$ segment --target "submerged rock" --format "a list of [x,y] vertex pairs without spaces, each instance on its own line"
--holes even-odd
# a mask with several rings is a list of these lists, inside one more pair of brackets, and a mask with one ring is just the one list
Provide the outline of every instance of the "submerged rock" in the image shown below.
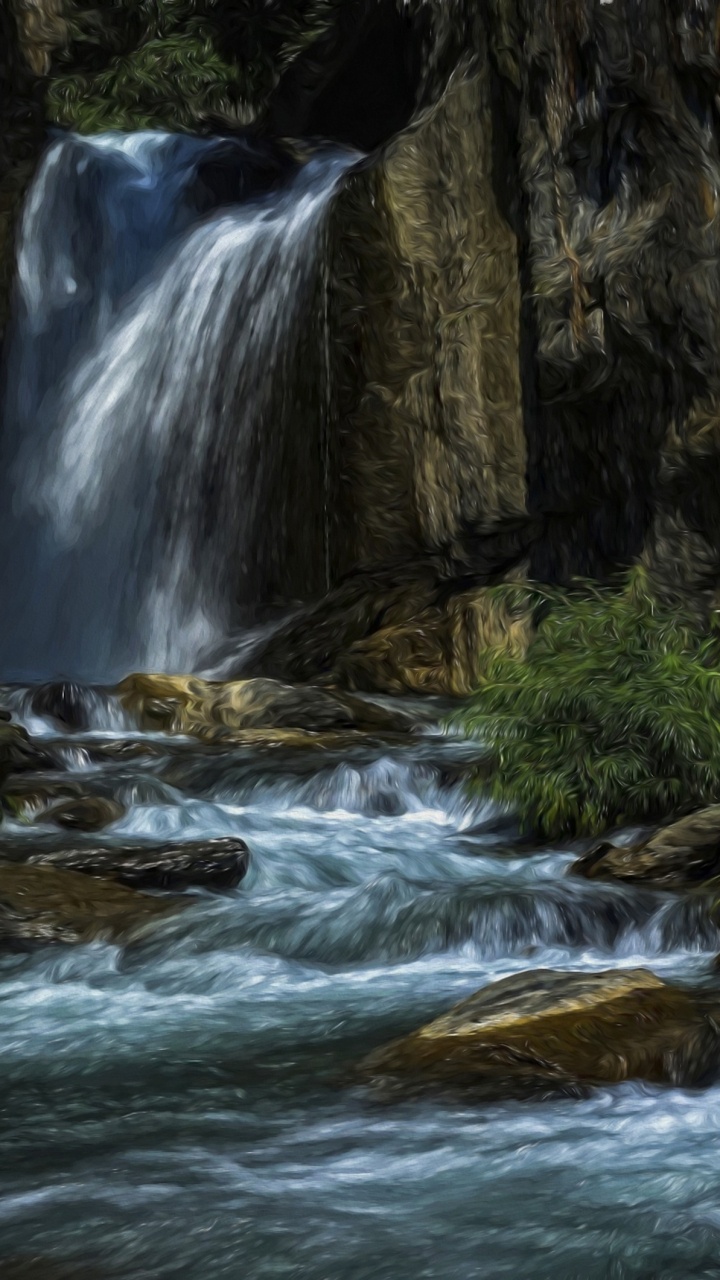
[[720,805],[713,805],[698,811],[656,832],[646,841],[628,846],[616,846],[609,842],[603,842],[573,864],[570,872],[591,879],[619,880],[651,884],[670,889],[682,889],[713,878],[720,873]]
[[[160,845],[134,844],[78,847],[35,851],[26,858],[26,864],[59,868],[92,876],[111,879],[133,887],[183,889],[194,885],[218,889],[230,889],[239,884],[247,872],[250,853],[243,839],[231,837],[189,842],[171,842]],[[0,856],[4,856],[0,845]]]
[[70,830],[93,832],[101,830],[124,817],[125,807],[116,800],[100,796],[83,796],[81,797],[64,799],[42,813],[40,819]]
[[196,677],[134,673],[121,682],[116,691],[123,705],[135,717],[141,729],[188,734],[212,740],[248,730],[293,729],[314,732],[373,729],[406,732],[413,726],[410,717],[403,711],[385,708],[363,699],[306,685],[290,685],[264,678],[225,682],[209,682]]
[[498,1096],[554,1089],[565,1090],[635,1079],[682,1086],[706,1085],[720,1075],[720,995],[698,994],[667,984],[645,969],[588,973],[541,970],[515,975],[482,989],[435,1021],[369,1055],[360,1065],[361,1076],[384,1089],[449,1085],[477,1088]]
[[117,942],[130,939],[154,922],[186,908],[189,904],[189,899],[148,896],[106,879],[96,879],[78,872],[55,867],[1,862],[0,867],[0,943],[85,943],[98,940]]

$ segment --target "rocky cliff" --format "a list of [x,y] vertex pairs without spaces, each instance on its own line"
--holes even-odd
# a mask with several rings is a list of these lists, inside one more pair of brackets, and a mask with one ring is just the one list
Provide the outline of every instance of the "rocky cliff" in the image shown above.
[[14,0],[3,18],[9,82],[0,208],[6,277],[13,220],[47,122],[82,128],[169,126],[202,131],[248,127],[277,136],[329,140],[357,147],[368,155],[336,203],[328,239],[326,280],[330,506],[329,597],[296,632],[278,637],[258,661],[269,674],[334,675],[352,684],[463,690],[473,683],[477,645],[518,639],[518,615],[495,602],[491,585],[507,577],[565,584],[578,575],[609,582],[639,560],[664,592],[682,590],[713,607],[720,569],[718,378],[720,130],[718,111],[719,0],[489,0],[482,8],[466,0],[366,0],[265,6],[233,0],[168,6],[115,6],[113,19],[79,0]]

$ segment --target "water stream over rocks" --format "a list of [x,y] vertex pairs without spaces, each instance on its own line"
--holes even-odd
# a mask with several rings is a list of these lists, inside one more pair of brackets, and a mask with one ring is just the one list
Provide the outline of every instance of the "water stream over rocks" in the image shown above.
[[[539,966],[588,970],[645,965],[657,973],[703,981],[720,940],[702,899],[565,878],[570,850],[529,850],[487,803],[469,801],[453,777],[467,754],[467,744],[426,731],[390,747],[359,735],[357,748],[321,761],[304,753],[141,735],[100,699],[88,729],[69,737],[36,715],[31,724],[88,790],[122,798],[128,812],[103,835],[103,843],[241,836],[251,848],[250,870],[238,888],[220,895],[192,889],[193,907],[131,943],[41,948],[0,957],[5,1116],[0,1164],[0,1229],[6,1258],[54,1260],[102,1277],[266,1278],[297,1275],[312,1280],[480,1277],[683,1277],[716,1275],[720,1228],[714,1135],[720,1133],[720,1087],[700,1093],[627,1084],[579,1099],[472,1104],[441,1096],[378,1106],[347,1071],[371,1048],[418,1025],[494,979]],[[3,838],[35,842],[44,831],[10,819]],[[18,692],[2,700],[20,712],[31,699]]]

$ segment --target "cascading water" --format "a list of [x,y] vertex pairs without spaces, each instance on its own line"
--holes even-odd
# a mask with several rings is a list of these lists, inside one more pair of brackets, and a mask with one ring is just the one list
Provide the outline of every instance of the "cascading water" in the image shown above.
[[[116,743],[86,732],[62,747],[72,782],[114,795],[128,810],[102,843],[242,836],[251,848],[250,871],[238,889],[219,897],[196,891],[189,910],[123,947],[101,944],[0,955],[3,1007],[0,1037],[6,1117],[0,1136],[0,1274],[49,1278],[88,1275],[131,1280],[276,1280],[279,1275],[310,1280],[499,1280],[504,1277],[574,1280],[678,1280],[715,1274],[717,1158],[711,1136],[720,1122],[720,1087],[702,1093],[627,1085],[579,1099],[489,1104],[443,1096],[377,1108],[353,1083],[349,1070],[370,1048],[421,1024],[488,982],[528,968],[602,969],[647,964],[661,974],[700,979],[720,941],[707,901],[566,877],[571,853],[549,849],[529,857],[496,824],[492,809],[448,782],[468,749],[458,739],[423,737],[391,749],[360,740],[352,753],[297,756],[231,744],[219,754],[198,743],[152,737],[146,756],[115,757]],[[10,822],[9,839],[35,844],[50,832]],[[94,707],[91,727],[107,731],[108,718]]]
[[[629,1084],[582,1098],[488,1104],[443,1096],[373,1108],[349,1070],[372,1048],[424,1022],[491,981],[528,968],[606,969],[641,965],[691,983],[706,981],[720,938],[710,899],[567,877],[572,852],[517,844],[510,816],[467,794],[461,780],[477,746],[433,731],[383,739],[358,732],[300,746],[279,738],[201,742],[140,732],[113,692],[64,687],[57,721],[57,690],[3,689],[2,708],[26,724],[43,751],[40,773],[12,780],[0,843],[0,860],[33,857],[44,845],[138,847],[227,836],[248,841],[250,870],[238,888],[221,895],[190,889],[183,912],[128,942],[0,951],[4,1125],[0,1131],[0,1276],[188,1280],[457,1280],[645,1280],[716,1276],[720,1232],[712,1135],[720,1128],[720,1086],[702,1093]],[[10,337],[0,515],[6,540],[0,675],[17,679],[62,674],[108,679],[134,665],[192,665],[201,647],[232,624],[232,601],[253,601],[280,562],[302,578],[305,546],[322,586],[327,567],[324,413],[332,421],[328,314],[320,297],[316,387],[318,431],[287,430],[308,319],[317,303],[323,215],[350,156],[322,156],[290,175],[235,141],[209,142],[151,134],[53,143],[28,201],[22,237],[18,304]],[[116,820],[97,837],[54,828],[43,797],[67,793],[113,801]],[[302,508],[303,537],[282,527],[293,478]]]
[[[354,158],[350,153],[320,155],[264,195],[253,182],[258,159],[223,143],[156,134],[57,140],[49,150],[28,201],[20,249],[18,302],[9,347],[3,471],[7,573],[4,591],[6,623],[0,643],[0,667],[5,678],[18,680],[58,674],[107,681],[132,668],[186,669],[233,624],[238,603],[251,606],[283,556],[295,570],[297,595],[312,586],[297,569],[300,553],[319,562],[315,575],[322,583],[324,498],[322,424],[314,437],[286,433],[300,329],[317,293],[318,253],[323,216],[338,180]],[[220,147],[240,174],[235,201],[250,187],[244,203],[228,204],[199,221],[197,175]],[[304,537],[293,520],[292,489],[302,496]]]

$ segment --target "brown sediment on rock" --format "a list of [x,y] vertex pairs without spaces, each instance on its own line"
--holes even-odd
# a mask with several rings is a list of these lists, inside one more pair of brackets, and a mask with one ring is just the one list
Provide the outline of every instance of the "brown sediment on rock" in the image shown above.
[[119,942],[128,940],[164,918],[186,909],[190,904],[189,899],[150,896],[111,881],[56,867],[37,865],[22,865],[0,861],[0,945],[26,942],[76,944],[97,941]]
[[417,1031],[373,1052],[359,1065],[360,1078],[388,1091],[448,1085],[476,1088],[501,1097],[529,1091],[584,1087],[638,1079],[658,1084],[692,1086],[708,1084],[720,1073],[720,994],[693,992],[668,984],[645,969],[585,973],[542,970],[518,974],[490,985]]
[[614,845],[610,842],[603,842],[572,864],[571,873],[591,879],[614,880],[655,885],[661,888],[680,889],[692,887],[712,879],[720,874],[720,805],[711,805],[659,829],[645,841],[628,845]]

